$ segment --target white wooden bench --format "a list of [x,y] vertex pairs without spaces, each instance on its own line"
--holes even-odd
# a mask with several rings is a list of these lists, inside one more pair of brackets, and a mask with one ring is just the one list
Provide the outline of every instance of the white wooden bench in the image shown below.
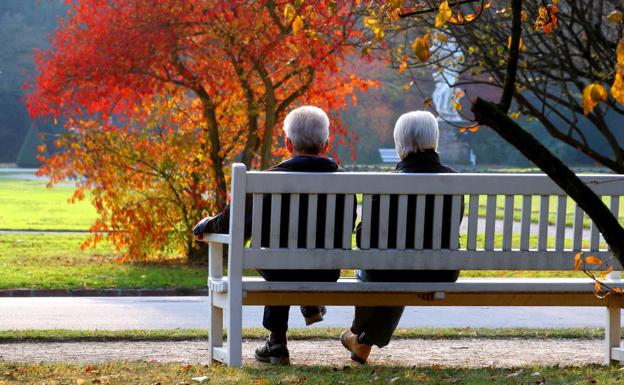
[[[574,226],[567,234],[572,238],[571,248],[564,244],[567,197],[547,176],[534,174],[437,174],[248,172],[243,164],[234,164],[232,180],[230,231],[228,235],[206,234],[205,239],[209,244],[210,335],[210,358],[234,366],[242,366],[242,305],[398,305],[421,306],[601,306],[607,308],[605,362],[624,359],[624,349],[620,348],[620,312],[623,302],[621,296],[611,295],[601,300],[593,294],[593,280],[582,278],[523,278],[460,279],[455,283],[400,283],[360,282],[354,279],[341,279],[335,283],[301,282],[267,282],[256,277],[243,277],[243,269],[362,269],[559,270],[574,270],[575,256],[580,250],[607,261],[605,266],[595,266],[598,271],[612,267],[619,272],[611,273],[605,282],[612,287],[624,288],[624,281],[620,281],[620,265],[603,246],[596,226],[583,233],[583,213],[578,207],[571,207]],[[407,194],[417,194],[417,202],[424,202],[426,194],[434,194],[433,249],[421,250],[424,220],[420,210],[416,213],[415,249],[405,250],[405,234],[397,234],[397,249],[384,249],[387,242],[388,215],[380,215],[379,249],[368,249],[371,217],[371,194],[381,194],[380,202],[381,214],[388,211],[389,194],[399,194],[398,229],[405,228]],[[309,194],[309,212],[316,213],[317,194],[328,194],[325,239],[326,247],[314,248],[314,241],[308,242],[308,249],[297,249],[297,231],[299,194]],[[343,249],[333,249],[335,194],[363,194],[361,221],[363,226],[362,249],[352,248],[351,225],[354,195],[346,195]],[[459,215],[454,215],[450,249],[440,249],[443,199],[442,194],[453,195],[452,213],[459,214],[461,199],[467,194],[467,228],[460,233],[467,247],[461,247],[458,241]],[[599,195],[608,197],[612,211],[618,213],[620,197],[624,192],[624,177],[611,175],[591,175],[581,177]],[[288,248],[279,248],[281,194],[291,194]],[[260,248],[263,194],[271,194],[271,212],[270,247]],[[252,242],[246,247],[244,236],[245,194],[253,194]],[[537,196],[539,223],[532,228],[537,234],[531,234],[531,196]],[[512,238],[514,208],[521,214],[519,241]],[[504,195],[502,226],[496,224],[496,198]],[[223,244],[229,245],[228,276],[223,276]],[[479,196],[485,196],[485,218],[478,218]],[[315,234],[316,218],[311,214],[307,223],[308,234]],[[425,301],[415,293],[435,293],[436,301]],[[537,235],[537,248],[529,248],[530,235]],[[522,207],[514,207],[514,196],[522,196]],[[548,213],[555,219],[554,234],[548,223]],[[495,234],[502,234],[502,244],[495,244]],[[484,239],[477,239],[478,228],[484,229]],[[556,210],[551,210],[550,196],[557,202]],[[226,344],[223,337],[224,326],[228,331]]]

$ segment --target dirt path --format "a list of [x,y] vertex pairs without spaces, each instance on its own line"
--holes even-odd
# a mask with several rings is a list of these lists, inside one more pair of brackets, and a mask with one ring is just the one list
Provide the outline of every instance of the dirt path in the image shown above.
[[[369,364],[412,366],[425,366],[438,365],[446,367],[458,366],[465,367],[512,367],[538,365],[583,365],[602,362],[603,346],[602,340],[559,339],[479,339],[433,340],[413,339],[409,340],[393,340],[389,346],[383,349],[374,348],[369,359]],[[162,362],[196,362],[205,363],[207,355],[207,343],[203,341],[183,341],[179,342],[125,342],[95,343],[91,342],[0,344],[0,360],[26,362],[56,361],[83,362],[98,362],[116,360],[152,360]],[[327,340],[289,341],[292,363],[302,365],[314,365],[341,366],[352,364],[347,353],[338,341]],[[245,365],[260,365],[253,360],[253,350],[262,343],[255,340],[244,342],[243,350]]]

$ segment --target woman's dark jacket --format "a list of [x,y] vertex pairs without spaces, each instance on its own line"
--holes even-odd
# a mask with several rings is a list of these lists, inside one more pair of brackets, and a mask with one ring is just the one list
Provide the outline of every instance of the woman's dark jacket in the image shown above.
[[[360,279],[368,281],[398,281],[455,282],[460,274],[458,270],[364,270],[360,272]],[[453,169],[441,164],[438,153],[433,150],[428,150],[410,154],[396,165],[396,173],[457,173]],[[425,216],[423,236],[423,249],[432,249],[432,240],[434,201],[434,195],[427,195],[425,202]],[[406,232],[406,249],[414,249],[414,239],[416,215],[416,195],[408,196],[406,229],[401,229]],[[441,248],[447,250],[450,246],[450,236],[452,196],[444,196],[443,204]],[[390,197],[389,214],[388,249],[396,248],[397,226],[398,196],[394,195]],[[379,227],[378,229],[380,204],[379,196],[372,197],[370,249],[378,248]],[[360,247],[361,229],[361,224],[358,224],[356,238],[358,247]],[[460,213],[463,219],[464,203],[462,198]]]

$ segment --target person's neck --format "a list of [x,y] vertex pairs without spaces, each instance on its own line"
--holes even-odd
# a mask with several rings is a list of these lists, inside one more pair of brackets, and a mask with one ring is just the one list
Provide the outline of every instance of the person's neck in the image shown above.
[[291,157],[303,156],[306,157],[324,157],[324,155],[322,154],[311,154],[300,152],[294,151],[291,153]]

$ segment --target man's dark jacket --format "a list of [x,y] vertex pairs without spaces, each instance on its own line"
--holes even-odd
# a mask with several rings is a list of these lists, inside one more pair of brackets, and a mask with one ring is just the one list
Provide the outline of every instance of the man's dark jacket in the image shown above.
[[[335,172],[342,171],[334,160],[329,158],[310,156],[296,156],[271,168],[266,171],[297,172]],[[280,281],[297,280],[309,278],[315,281],[335,281],[339,278],[340,270],[264,270],[260,272],[267,280]],[[229,233],[230,207],[228,206],[224,212],[207,220],[200,222],[193,230],[195,234],[208,233]],[[308,207],[308,198],[307,194],[301,194],[299,203],[298,248],[306,248]],[[326,195],[318,194],[317,208],[316,248],[324,248],[325,221],[326,211]],[[288,231],[290,200],[290,195],[283,194],[281,202],[280,231],[280,248],[286,248],[288,244]],[[334,235],[334,248],[342,248],[342,222],[344,215],[344,195],[337,195],[336,200]],[[263,199],[262,232],[261,247],[269,247],[271,202],[270,195],[266,194]],[[251,239],[253,203],[251,196],[247,196],[245,215],[245,240]],[[354,206],[353,225],[355,222],[355,208]]]
[[[369,281],[412,281],[439,282],[456,281],[460,272],[456,270],[367,270],[360,272],[361,279]],[[453,169],[441,164],[438,153],[433,150],[426,150],[410,154],[396,165],[396,173],[457,173]],[[433,216],[434,208],[434,195],[427,195],[425,202],[425,216],[423,238],[423,249],[432,249]],[[452,196],[444,196],[443,203],[441,249],[450,248],[450,236],[451,218]],[[407,217],[406,232],[406,249],[414,249],[414,240],[416,213],[416,195],[408,196]],[[389,214],[388,249],[396,248],[398,199],[397,195],[390,196]],[[371,215],[371,230],[370,249],[378,248],[379,227],[378,229],[380,204],[379,196],[373,196]],[[361,235],[361,223],[357,228],[356,240],[359,248]],[[460,214],[463,218],[464,203],[462,198]]]

